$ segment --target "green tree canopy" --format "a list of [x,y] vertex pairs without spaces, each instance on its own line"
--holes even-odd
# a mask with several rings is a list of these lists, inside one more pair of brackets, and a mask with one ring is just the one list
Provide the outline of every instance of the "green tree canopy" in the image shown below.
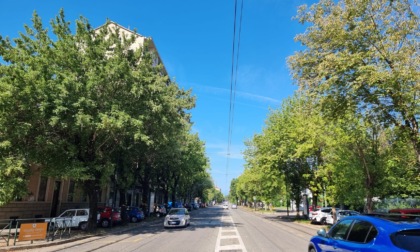
[[344,0],[337,1],[327,0],[322,0],[310,7],[302,6],[299,10],[297,19],[308,27],[305,33],[296,36],[296,40],[302,43],[305,49],[296,53],[289,58],[289,63],[294,79],[301,89],[305,89],[319,98],[325,115],[330,115],[329,119],[339,118],[347,109],[368,117],[376,117],[378,122],[400,128],[406,132],[416,152],[416,156],[420,164],[420,138],[418,124],[420,108],[418,103],[420,79],[419,65],[420,35],[419,15],[417,1],[405,0],[400,1],[384,0],[362,0],[358,1]]
[[[189,178],[194,177],[206,180],[207,161],[204,151],[204,145],[196,135],[190,133],[191,124],[188,110],[196,106],[191,92],[182,90],[165,75],[162,66],[155,64],[157,55],[149,46],[150,41],[146,40],[145,45],[136,50],[132,50],[137,34],[124,36],[118,28],[108,29],[109,21],[99,29],[93,30],[87,20],[82,17],[76,21],[76,30],[73,34],[62,10],[51,23],[52,30],[45,29],[40,18],[35,11],[32,21],[33,27],[25,26],[25,32],[12,41],[8,38],[0,37],[0,56],[4,63],[0,67],[0,174],[0,203],[4,204],[23,193],[22,189],[29,174],[29,165],[41,166],[43,174],[59,178],[67,178],[77,181],[88,195],[92,212],[96,212],[97,191],[116,174],[124,174],[127,184],[133,184],[138,179],[148,185],[159,186],[159,170],[169,165],[170,158],[176,159],[171,171]],[[197,187],[197,193],[204,189]],[[92,219],[92,226],[97,221]]]

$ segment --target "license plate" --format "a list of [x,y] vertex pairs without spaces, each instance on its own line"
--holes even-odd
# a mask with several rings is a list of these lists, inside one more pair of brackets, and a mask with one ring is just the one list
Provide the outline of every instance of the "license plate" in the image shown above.
[[174,225],[177,223],[174,221],[170,221],[169,224]]

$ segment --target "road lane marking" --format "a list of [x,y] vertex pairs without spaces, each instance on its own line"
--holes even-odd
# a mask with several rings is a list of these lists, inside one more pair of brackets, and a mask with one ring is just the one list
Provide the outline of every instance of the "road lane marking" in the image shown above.
[[219,229],[218,236],[216,241],[215,252],[226,251],[231,250],[238,251],[247,252],[247,251],[241,237],[231,216],[227,216],[229,217],[222,217],[222,225]]

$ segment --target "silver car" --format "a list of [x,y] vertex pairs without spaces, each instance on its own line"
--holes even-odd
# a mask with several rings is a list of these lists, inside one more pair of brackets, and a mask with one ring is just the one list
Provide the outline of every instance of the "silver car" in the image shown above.
[[170,227],[185,227],[189,225],[190,223],[190,215],[187,209],[185,208],[172,208],[168,213],[165,218],[164,221],[164,226],[165,228]]
[[[360,213],[356,211],[350,210],[338,210],[337,212],[336,210],[337,222],[341,219],[347,216],[361,215],[360,214]],[[335,223],[334,222],[333,217],[331,212],[327,217],[326,219],[326,223],[331,225]]]

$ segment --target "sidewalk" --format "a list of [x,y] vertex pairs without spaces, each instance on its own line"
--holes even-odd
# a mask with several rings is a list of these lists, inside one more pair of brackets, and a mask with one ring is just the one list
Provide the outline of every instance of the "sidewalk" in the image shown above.
[[8,247],[6,241],[0,238],[0,252],[13,251],[22,251],[30,249],[36,249],[38,248],[54,246],[66,243],[79,241],[82,243],[87,241],[85,240],[91,240],[100,239],[104,236],[111,234],[117,234],[126,232],[131,230],[136,229],[142,226],[146,223],[151,223],[163,221],[159,218],[151,217],[150,218],[136,223],[129,223],[125,226],[120,225],[110,228],[97,228],[95,233],[88,233],[84,231],[78,230],[71,230],[70,237],[64,236],[61,238],[56,238],[52,241],[47,241],[47,239],[38,240],[30,241],[16,241],[16,245],[13,245],[13,239],[10,239]]

